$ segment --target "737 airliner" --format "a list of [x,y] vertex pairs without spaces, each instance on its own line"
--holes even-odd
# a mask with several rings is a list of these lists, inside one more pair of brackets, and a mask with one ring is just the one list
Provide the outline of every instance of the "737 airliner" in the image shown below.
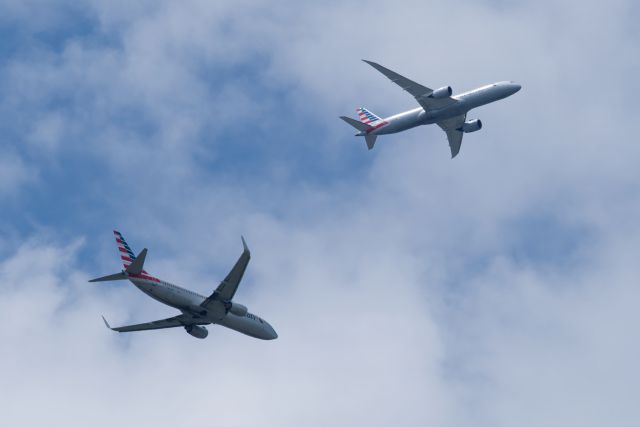
[[91,280],[90,282],[110,281],[127,279],[143,292],[155,300],[180,310],[182,314],[172,317],[151,322],[112,328],[103,316],[104,323],[108,328],[118,332],[127,332],[178,327],[184,327],[187,333],[202,340],[208,336],[208,332],[204,325],[219,324],[252,337],[267,340],[277,339],[277,335],[271,325],[261,318],[248,312],[247,307],[232,301],[250,259],[250,252],[243,237],[243,251],[233,268],[212,294],[208,297],[161,280],[147,273],[143,268],[147,252],[146,247],[136,257],[120,232],[114,231],[115,237],[124,268],[121,272]]
[[521,86],[512,81],[504,81],[486,85],[470,91],[453,96],[451,87],[447,86],[434,90],[421,85],[386,68],[372,61],[363,60],[413,96],[420,105],[420,107],[382,119],[364,108],[358,108],[357,111],[360,121],[344,116],[339,117],[359,131],[355,136],[364,136],[367,146],[369,150],[373,148],[378,135],[397,133],[421,125],[436,124],[446,132],[453,158],[459,153],[461,145],[463,134],[477,131],[482,128],[482,122],[478,119],[466,121],[466,115],[472,109],[507,97],[514,94],[520,90]]

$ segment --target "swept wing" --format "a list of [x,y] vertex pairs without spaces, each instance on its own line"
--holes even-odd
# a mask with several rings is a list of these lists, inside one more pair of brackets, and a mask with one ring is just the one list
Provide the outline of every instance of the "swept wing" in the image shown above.
[[446,132],[447,138],[450,146],[452,159],[459,153],[461,146],[462,139],[464,134],[461,129],[466,119],[466,115],[461,115],[436,123],[440,128]]
[[250,260],[250,252],[243,237],[242,239],[243,251],[239,258],[232,269],[216,289],[201,305],[206,308],[214,302],[217,301],[230,301],[234,296]]
[[204,325],[210,322],[194,322],[192,318],[182,314],[170,318],[149,322],[112,328],[103,316],[103,320],[106,326],[110,329],[119,332],[129,332],[147,330],[161,329],[186,326],[191,325]]
[[362,60],[383,74],[403,89],[412,95],[423,108],[427,111],[429,110],[440,109],[457,102],[456,100],[450,97],[438,99],[428,97],[434,91],[431,88],[424,86],[409,79],[381,65],[371,61]]

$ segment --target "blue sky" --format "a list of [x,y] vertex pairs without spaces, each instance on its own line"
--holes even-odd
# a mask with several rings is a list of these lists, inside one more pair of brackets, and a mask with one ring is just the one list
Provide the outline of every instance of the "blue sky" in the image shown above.
[[[387,2],[302,4],[298,2],[190,2],[76,2],[6,1],[0,19],[0,297],[2,353],[0,375],[4,380],[2,424],[174,424],[206,421],[230,425],[437,425],[444,426],[635,425],[638,343],[636,325],[638,221],[640,212],[635,124],[638,66],[637,5],[621,0],[602,5],[579,2]],[[121,336],[105,330],[100,313],[114,324],[152,320],[174,314],[125,283],[94,286],[86,280],[119,269],[111,229],[121,230],[134,250],[149,247],[148,271],[206,295],[226,273],[241,250],[239,235],[245,235],[254,255],[238,299],[275,326],[281,338],[267,344],[212,326],[208,340],[195,340],[180,330]],[[460,156],[451,161],[445,137],[435,126],[381,138],[371,152],[338,117],[362,105],[383,116],[414,107],[415,102],[361,60],[373,59],[425,85],[464,91],[493,81],[516,80],[524,89],[511,98],[474,111],[468,118],[482,118],[483,131],[465,136]]]

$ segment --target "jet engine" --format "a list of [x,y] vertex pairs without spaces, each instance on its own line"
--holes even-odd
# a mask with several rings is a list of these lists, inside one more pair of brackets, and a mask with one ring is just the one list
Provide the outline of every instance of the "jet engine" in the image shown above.
[[231,302],[228,311],[233,314],[238,316],[243,317],[247,314],[248,310],[246,306],[236,303]]
[[435,90],[429,95],[430,98],[439,99],[446,98],[452,95],[452,89],[450,86],[446,86]]
[[206,338],[208,335],[208,331],[205,327],[197,325],[187,325],[189,326],[185,326],[185,328],[186,332],[193,336],[197,338],[202,339]]
[[477,119],[469,121],[468,121],[464,123],[460,129],[461,130],[466,133],[474,132],[479,130],[482,128],[482,124],[481,120]]

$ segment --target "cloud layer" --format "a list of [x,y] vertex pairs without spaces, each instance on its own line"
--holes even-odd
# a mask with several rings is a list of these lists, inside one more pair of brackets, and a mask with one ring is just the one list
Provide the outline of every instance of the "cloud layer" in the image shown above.
[[[296,3],[191,1],[186,3],[71,2],[54,10],[40,2],[9,2],[2,24],[4,59],[0,62],[1,200],[6,205],[0,226],[0,296],[3,392],[2,424],[151,424],[159,426],[201,422],[232,425],[435,425],[444,426],[635,425],[634,387],[638,380],[637,285],[638,154],[633,125],[637,67],[637,7],[623,0],[600,6],[574,3],[426,2],[309,5]],[[238,299],[274,325],[281,338],[268,344],[213,326],[206,341],[195,340],[179,329],[122,336],[105,330],[98,315],[103,313],[115,324],[167,317],[173,313],[124,283],[92,286],[86,280],[119,269],[109,230],[117,226],[137,249],[149,246],[148,270],[168,280],[207,294],[224,275],[240,251],[239,234],[246,235],[254,256]],[[512,79],[524,85],[513,98],[472,112],[486,124],[482,131],[465,137],[460,157],[451,162],[442,131],[428,126],[382,139],[371,153],[338,118],[362,103],[382,116],[413,107],[415,102],[358,59],[374,59],[428,86],[452,85],[457,92],[494,81]]]

